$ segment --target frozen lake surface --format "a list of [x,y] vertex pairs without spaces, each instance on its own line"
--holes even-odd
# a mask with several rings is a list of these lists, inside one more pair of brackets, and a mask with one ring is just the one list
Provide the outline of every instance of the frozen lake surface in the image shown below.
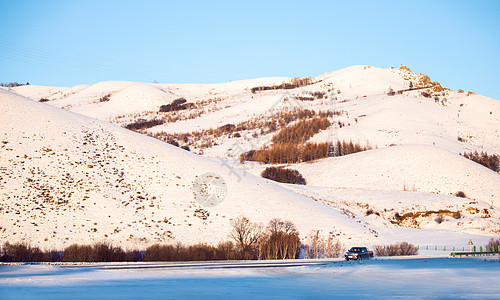
[[[411,258],[377,259],[357,262],[331,261],[319,261],[319,265],[295,266],[302,261],[286,267],[266,264],[253,267],[237,268],[233,262],[228,266],[200,263],[194,263],[187,267],[182,264],[169,264],[169,268],[108,269],[98,265],[70,268],[66,266],[44,265],[0,265],[0,299],[98,299],[156,298],[167,299],[206,298],[210,299],[231,298],[270,298],[275,299],[306,298],[310,299],[355,297],[360,298],[450,298],[500,298],[500,258],[428,258],[416,257]],[[294,261],[285,261],[289,264]]]

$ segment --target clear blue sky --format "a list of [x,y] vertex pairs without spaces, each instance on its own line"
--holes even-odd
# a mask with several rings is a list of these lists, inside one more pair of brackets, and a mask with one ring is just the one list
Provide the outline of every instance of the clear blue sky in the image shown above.
[[151,82],[155,80],[163,83],[204,82],[209,83],[269,76],[314,76],[353,65],[362,64],[384,67],[406,65],[416,72],[422,72],[449,88],[471,90],[500,100],[500,1],[214,1],[0,1],[0,82],[18,81],[41,85],[66,86],[94,83],[107,80],[121,80]]

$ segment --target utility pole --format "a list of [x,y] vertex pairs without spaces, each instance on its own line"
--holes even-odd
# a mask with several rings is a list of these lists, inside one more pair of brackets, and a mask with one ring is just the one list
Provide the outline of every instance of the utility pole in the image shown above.
[[330,103],[332,112],[331,123],[330,121],[331,125],[328,135],[328,140],[329,144],[328,151],[328,157],[332,157],[339,156],[340,152],[338,148],[338,122],[336,122],[336,103],[337,97],[333,95],[335,92],[333,88],[329,85],[331,89],[329,96]]

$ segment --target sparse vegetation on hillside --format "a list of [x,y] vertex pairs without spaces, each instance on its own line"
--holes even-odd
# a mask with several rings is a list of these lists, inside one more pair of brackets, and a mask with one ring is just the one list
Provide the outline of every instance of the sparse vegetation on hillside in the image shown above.
[[179,103],[185,98],[178,98],[173,102],[180,101],[175,104],[168,104],[162,109],[160,106],[159,110],[163,110],[160,115],[158,111],[145,111],[143,112],[117,116],[110,119],[110,122],[124,126],[129,122],[134,121],[141,118],[145,119],[154,117],[159,119],[164,123],[173,123],[185,120],[194,119],[206,113],[212,113],[223,108],[217,104],[225,98],[215,97],[213,98],[205,99],[192,103]]
[[109,93],[105,95],[99,99],[99,102],[106,102],[110,101],[111,93],[110,95]]
[[435,221],[439,224],[445,221],[446,216],[457,219],[460,219],[461,217],[460,211],[451,211],[447,209],[440,209],[442,210],[437,210],[419,211],[411,212],[400,214],[396,212],[393,217],[390,221],[393,224],[404,227],[419,228],[421,221],[426,218],[430,218],[434,217],[434,221]]
[[[333,112],[327,111],[322,111],[316,112],[312,110],[293,109],[286,111],[279,111],[269,116],[261,116],[255,119],[235,124],[226,124],[219,127],[187,133],[179,133],[159,132],[152,134],[145,132],[141,132],[163,141],[176,140],[184,143],[187,147],[208,148],[213,145],[213,140],[224,135],[235,138],[242,136],[245,131],[248,132],[254,130],[258,130],[260,135],[272,133],[277,131],[284,127],[288,124],[297,120],[302,120],[312,118],[325,118],[333,116]],[[342,112],[336,112],[337,116]]]
[[312,84],[312,81],[310,77],[306,77],[304,78],[295,78],[293,79],[289,82],[283,82],[283,83],[279,85],[267,86],[260,86],[251,88],[251,92],[254,93],[267,90],[288,89],[292,89],[307,85]]
[[296,184],[305,185],[306,181],[300,173],[296,170],[277,167],[268,167],[261,173],[261,177],[270,179],[278,182]]
[[318,99],[322,99],[326,97],[326,92],[320,91],[310,91],[308,92],[303,92],[303,95],[299,96],[294,96],[294,99],[301,101],[313,101]]
[[177,99],[176,99],[170,104],[160,106],[159,111],[160,112],[171,112],[176,111],[185,110],[194,106],[193,105],[192,103],[187,103],[187,100],[184,98],[179,98]]
[[155,126],[164,124],[164,122],[163,121],[159,119],[155,119],[149,120],[140,119],[132,123],[126,125],[125,128],[135,131],[140,131],[145,129],[150,128]]
[[496,172],[500,172],[500,156],[495,154],[491,154],[491,155],[485,152],[477,153],[479,152],[476,151],[472,152],[464,152],[464,154],[460,154],[463,156]]

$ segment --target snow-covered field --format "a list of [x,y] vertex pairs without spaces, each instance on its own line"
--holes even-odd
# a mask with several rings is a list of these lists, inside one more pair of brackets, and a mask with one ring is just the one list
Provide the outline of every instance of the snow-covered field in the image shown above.
[[500,297],[500,285],[498,279],[500,268],[500,261],[498,257],[455,258],[418,256],[389,259],[390,258],[356,262],[345,262],[340,260],[318,261],[318,265],[311,265],[288,267],[221,268],[209,268],[209,264],[201,264],[196,267],[187,268],[183,267],[158,269],[105,269],[85,267],[71,268],[65,266],[43,265],[0,265],[0,299],[131,299],[142,298],[187,299],[197,298],[210,299],[319,299],[344,298],[348,297],[377,299],[398,298],[425,299],[494,299]]

